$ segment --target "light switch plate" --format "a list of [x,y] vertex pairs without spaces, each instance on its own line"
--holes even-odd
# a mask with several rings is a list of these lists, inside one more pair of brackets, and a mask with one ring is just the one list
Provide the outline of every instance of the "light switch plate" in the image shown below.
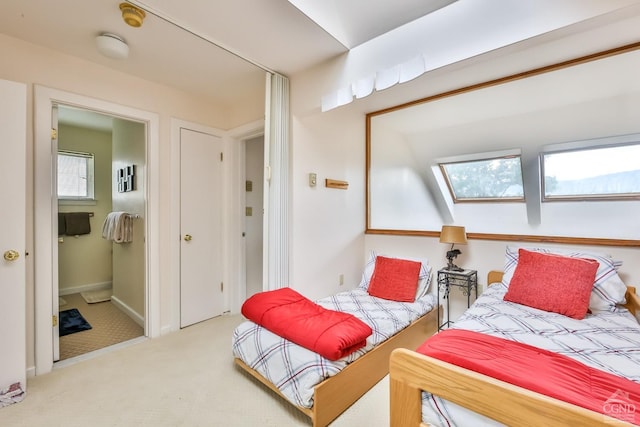
[[311,187],[315,187],[317,183],[317,174],[315,173],[309,173],[309,186]]

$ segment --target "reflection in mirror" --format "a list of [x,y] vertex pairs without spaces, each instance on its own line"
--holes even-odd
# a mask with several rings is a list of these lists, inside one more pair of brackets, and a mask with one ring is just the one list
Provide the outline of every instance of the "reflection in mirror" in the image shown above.
[[633,144],[591,148],[580,150],[572,150],[553,152],[542,153],[541,164],[543,191],[543,200],[574,199],[632,198],[640,196],[640,142],[635,140]]
[[[640,206],[640,200],[541,203],[540,152],[548,150],[619,144],[622,137],[628,143],[634,139],[640,142],[640,80],[636,77],[640,65],[639,43],[586,59],[582,58],[542,70],[533,70],[522,78],[515,75],[471,89],[454,91],[431,97],[426,100],[367,115],[367,188],[368,194],[367,233],[436,235],[443,224],[463,224],[472,235],[481,235],[569,236],[599,239],[638,239],[640,233],[629,211]],[[523,171],[525,203],[454,203],[439,165],[443,160],[465,162],[482,158],[481,152],[496,157],[496,153],[515,152],[520,152]],[[634,236],[629,236],[629,230],[637,230]],[[603,221],[603,215],[614,222]]]
[[265,97],[265,70],[221,47],[204,37],[194,33],[194,29],[183,27],[163,16],[157,16],[155,10],[151,11],[147,10],[147,17],[145,21],[145,28],[153,26],[159,30],[152,32],[136,32],[137,41],[146,48],[138,50],[143,76],[151,76],[186,91],[215,105],[219,113],[213,119],[219,122],[216,126],[225,129],[233,128],[264,117]]
[[439,161],[440,170],[446,181],[450,193],[455,202],[470,201],[524,201],[524,190],[522,180],[522,168],[519,154],[467,161],[449,162]]

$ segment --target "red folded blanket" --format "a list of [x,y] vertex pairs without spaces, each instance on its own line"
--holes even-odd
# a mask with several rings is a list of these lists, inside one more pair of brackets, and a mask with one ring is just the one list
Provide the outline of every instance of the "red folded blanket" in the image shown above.
[[282,288],[275,290],[258,293],[246,300],[242,307],[242,314],[250,320],[264,327],[274,333],[299,345],[313,351],[330,360],[337,360],[348,355],[358,349],[365,346],[367,337],[372,334],[371,328],[366,324],[351,314],[326,309],[316,304],[290,288]]
[[471,331],[453,329],[440,332],[423,343],[416,351],[421,353],[456,365],[593,411],[636,424],[640,421],[640,411],[637,416],[634,408],[640,408],[640,384],[591,367],[566,356],[529,345]]

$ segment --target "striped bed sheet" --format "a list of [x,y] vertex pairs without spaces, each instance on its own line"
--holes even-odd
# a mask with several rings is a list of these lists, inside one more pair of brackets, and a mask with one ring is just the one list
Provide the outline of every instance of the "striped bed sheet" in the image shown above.
[[[601,312],[589,314],[582,321],[558,314],[544,311],[505,301],[502,299],[508,289],[500,282],[491,285],[465,313],[451,327],[483,333],[531,345],[565,355],[590,366],[640,383],[640,326],[635,318],[625,309],[621,308],[614,312]],[[422,397],[422,418],[424,423],[430,426],[498,426],[502,424],[424,391]]]
[[435,308],[435,297],[430,294],[411,303],[391,301],[370,296],[366,290],[354,289],[315,301],[318,304],[328,309],[346,312],[352,314],[370,326],[374,332],[367,339],[366,346],[339,360],[332,361],[276,335],[262,327],[250,321],[243,322],[234,330],[232,342],[233,355],[267,379],[292,403],[300,407],[311,408],[313,404],[314,387],[321,382],[338,373],[349,364]]

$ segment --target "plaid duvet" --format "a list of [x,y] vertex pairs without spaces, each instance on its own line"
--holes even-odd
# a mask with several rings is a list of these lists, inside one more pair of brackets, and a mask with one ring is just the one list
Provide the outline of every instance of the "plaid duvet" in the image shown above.
[[[502,298],[508,289],[501,283],[496,283],[489,287],[467,311],[453,324],[452,328],[471,330],[531,345],[565,355],[593,367],[640,383],[640,325],[627,310],[621,309],[615,312],[608,311],[589,314],[581,321],[558,314],[544,311],[505,301]],[[422,417],[424,422],[432,426],[497,426],[501,424],[428,393],[423,393]]]
[[234,330],[232,345],[233,355],[258,372],[276,386],[289,401],[298,406],[309,408],[313,406],[314,387],[325,379],[338,373],[346,366],[376,346],[406,327],[412,322],[435,308],[435,298],[430,294],[412,303],[390,301],[370,296],[365,290],[356,289],[318,300],[316,303],[328,309],[346,312],[354,315],[372,328],[373,334],[367,338],[366,346],[343,358],[336,361],[332,361],[278,336],[251,321],[243,322]]

